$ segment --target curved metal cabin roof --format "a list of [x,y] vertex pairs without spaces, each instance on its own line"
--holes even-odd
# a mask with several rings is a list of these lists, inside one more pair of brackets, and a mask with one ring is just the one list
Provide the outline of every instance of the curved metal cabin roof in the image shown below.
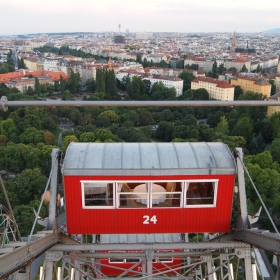
[[185,142],[175,143],[78,143],[72,142],[69,146],[66,153],[63,166],[63,175],[99,175],[103,176],[114,175],[122,175],[126,176],[141,175],[179,175],[202,174],[206,175],[211,174],[235,174],[236,169],[234,158],[226,145],[222,143],[208,143],[204,142],[192,143]]

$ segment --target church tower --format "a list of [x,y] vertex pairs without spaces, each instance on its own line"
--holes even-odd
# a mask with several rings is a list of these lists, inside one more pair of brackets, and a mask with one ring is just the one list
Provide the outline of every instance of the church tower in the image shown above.
[[232,41],[231,49],[231,53],[234,53],[236,48],[237,48],[237,42],[236,33],[234,30]]

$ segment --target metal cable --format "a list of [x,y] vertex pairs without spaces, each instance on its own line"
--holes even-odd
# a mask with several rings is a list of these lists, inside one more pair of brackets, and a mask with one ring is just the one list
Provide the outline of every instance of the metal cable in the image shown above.
[[277,234],[280,239],[280,235],[269,213],[269,212],[266,207],[261,197],[261,196],[258,191],[249,173],[243,161],[239,155],[239,152],[237,151],[238,156],[247,175],[255,191],[258,196],[259,200],[261,201],[262,205],[264,208],[268,216],[268,217],[272,224],[276,233],[277,233]]

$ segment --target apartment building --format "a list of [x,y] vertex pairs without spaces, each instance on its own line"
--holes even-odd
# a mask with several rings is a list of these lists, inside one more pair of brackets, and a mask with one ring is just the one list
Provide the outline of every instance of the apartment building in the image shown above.
[[264,78],[259,74],[253,73],[249,73],[247,74],[240,74],[237,76],[232,78],[230,82],[232,86],[240,86],[243,91],[244,94],[248,91],[250,91],[260,93],[268,97],[270,97],[271,93],[271,84]]
[[179,78],[174,76],[158,75],[153,75],[143,78],[151,81],[151,87],[154,83],[161,82],[163,83],[165,87],[170,88],[174,87],[176,91],[176,95],[177,97],[183,94],[183,80]]
[[159,82],[163,83],[165,87],[170,88],[174,87],[176,91],[176,96],[179,96],[183,94],[183,80],[175,76],[170,76],[159,74],[160,75],[152,74],[147,75],[141,72],[138,72],[134,70],[129,70],[125,71],[120,71],[116,74],[116,78],[121,81],[122,81],[123,77],[129,75],[131,79],[132,77],[137,76],[141,77],[143,79],[148,80],[151,82],[151,86],[155,83]]
[[[49,83],[53,84],[55,81],[59,81],[61,75],[64,80],[68,80],[71,78],[63,72],[54,72],[42,70],[43,71],[33,71],[21,70],[23,71],[11,72],[4,74],[0,74],[0,83],[4,83],[11,88],[14,87],[18,88],[21,92],[23,92],[30,86],[32,87],[33,82],[34,81],[36,76],[38,79],[41,79],[40,82],[45,83]],[[32,74],[33,78],[28,78],[27,76]],[[46,77],[46,80],[42,79]]]
[[37,66],[37,62],[39,61],[38,57],[27,57],[23,59],[24,63],[28,70],[32,71],[36,71],[38,70]]
[[96,79],[96,67],[93,65],[85,65],[85,66],[81,68],[81,78],[82,86],[84,86],[86,84],[87,80],[91,79],[93,79],[91,78]]
[[[269,117],[273,114],[278,112],[279,114],[280,110],[280,106],[268,106],[267,109],[267,117]],[[277,93],[273,95],[268,98],[268,101],[278,101],[276,100],[280,101],[280,92]]]
[[205,58],[200,57],[196,57],[198,58],[185,59],[184,64],[185,69],[187,65],[191,66],[192,64],[196,64],[198,65],[198,69],[202,69],[204,71],[208,71],[206,72],[212,71],[212,68],[215,61],[213,60],[205,60]]
[[[11,79],[6,85],[10,88],[16,88],[22,93],[26,92],[29,86],[30,87],[33,89],[35,89],[35,78],[22,77],[24,78],[15,79]],[[47,77],[38,77],[39,83],[41,84],[45,84],[47,83],[52,84],[52,79],[49,75],[49,77],[45,76]]]
[[209,94],[209,97],[213,99],[225,101],[233,101],[234,99],[234,87],[227,82],[229,81],[221,81],[217,79],[206,77],[198,77],[191,82],[191,89],[195,89],[194,90],[198,89],[203,88],[207,90]]
[[236,59],[231,60],[227,60],[224,62],[224,66],[226,69],[235,68],[236,68],[239,73],[244,65],[245,65],[249,72],[251,68],[251,61],[249,59],[243,58],[238,58]]

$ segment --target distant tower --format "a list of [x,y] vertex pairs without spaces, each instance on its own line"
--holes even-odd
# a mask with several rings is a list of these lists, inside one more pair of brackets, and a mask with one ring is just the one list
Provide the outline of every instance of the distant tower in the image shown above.
[[121,24],[118,25],[119,29],[119,35],[120,33]]
[[236,32],[234,31],[232,40],[231,51],[232,53],[236,51],[235,50],[237,47],[237,43]]

